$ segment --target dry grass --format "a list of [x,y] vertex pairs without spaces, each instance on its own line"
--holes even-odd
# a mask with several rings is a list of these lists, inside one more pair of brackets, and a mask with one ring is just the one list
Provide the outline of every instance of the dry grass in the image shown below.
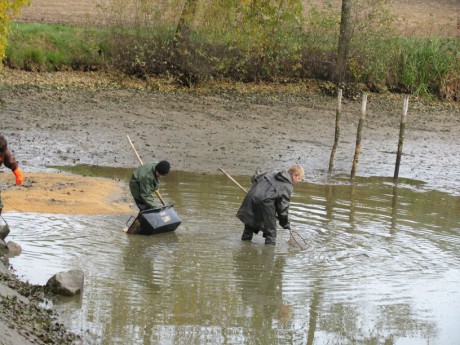
[[[446,34],[460,37],[460,12],[458,0],[394,0],[391,6],[393,12],[398,18],[398,31],[406,34],[429,35]],[[104,16],[102,12],[113,0],[81,0],[76,2],[69,0],[31,0],[31,7],[24,8],[19,19],[25,21],[33,21],[49,23],[84,23],[101,21]],[[335,7],[340,12],[341,0],[331,0]],[[319,4],[324,3],[324,0],[316,0]],[[158,3],[164,5],[165,1],[158,1]],[[311,4],[311,1],[306,1],[306,4]],[[177,14],[181,11],[173,11]]]

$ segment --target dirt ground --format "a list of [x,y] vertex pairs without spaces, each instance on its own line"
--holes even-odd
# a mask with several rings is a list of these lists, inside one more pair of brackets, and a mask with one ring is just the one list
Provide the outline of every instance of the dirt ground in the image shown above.
[[[216,174],[218,167],[223,167],[231,174],[250,175],[257,169],[282,168],[297,162],[305,167],[307,181],[325,182],[334,135],[336,99],[319,93],[312,84],[276,85],[219,84],[193,89],[180,89],[164,80],[157,80],[154,90],[136,79],[122,79],[114,75],[74,72],[50,73],[33,73],[5,70],[2,76],[3,85],[0,94],[3,104],[2,132],[8,139],[16,157],[26,173],[48,172],[45,166],[85,164],[118,167],[135,167],[139,164],[125,136],[130,135],[144,161],[168,159],[174,170]],[[454,194],[460,192],[460,112],[458,103],[428,101],[410,98],[400,177],[424,181],[428,188],[444,190]],[[393,177],[403,100],[403,95],[369,94],[357,176]],[[334,164],[334,175],[349,175],[356,142],[356,130],[360,115],[361,101],[343,100],[340,141]]]
[[[402,32],[411,34],[424,35],[445,33],[446,34],[460,36],[460,7],[457,0],[393,0],[390,7],[393,14],[397,16],[398,30]],[[53,23],[76,23],[101,21],[108,17],[106,8],[114,1],[108,0],[81,0],[77,2],[68,0],[31,0],[31,7],[25,7],[21,13],[20,20]],[[341,6],[341,0],[331,0],[332,4],[339,10]],[[165,15],[170,15],[172,13],[162,10]],[[158,1],[159,6],[166,2],[162,1]],[[313,2],[307,1],[306,6]],[[316,0],[321,3],[325,2],[322,0]],[[174,11],[175,15],[180,12]]]

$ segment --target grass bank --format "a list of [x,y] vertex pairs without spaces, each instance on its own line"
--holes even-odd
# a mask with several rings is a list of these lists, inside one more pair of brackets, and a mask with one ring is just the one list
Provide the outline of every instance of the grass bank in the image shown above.
[[72,26],[62,25],[52,25],[36,23],[11,23],[11,33],[6,51],[5,65],[11,68],[20,69],[28,71],[53,71],[74,70],[101,69],[105,64],[105,58],[100,54],[103,41],[104,33],[100,30],[96,29],[94,30]]
[[[4,63],[7,67],[31,71],[100,70],[108,68],[147,79],[151,76],[165,76],[173,78],[182,85],[188,86],[209,80],[224,79],[247,82],[300,82],[307,79],[318,79],[327,83],[332,82],[336,57],[336,43],[339,38],[326,30],[302,31],[292,26],[280,31],[265,32],[243,31],[221,31],[198,29],[189,29],[179,36],[174,30],[118,27],[88,28],[72,26],[14,22]],[[460,41],[454,37],[401,37],[367,33],[354,37],[350,50],[346,75],[345,95],[350,97],[362,90],[377,92],[389,91],[460,101]]]

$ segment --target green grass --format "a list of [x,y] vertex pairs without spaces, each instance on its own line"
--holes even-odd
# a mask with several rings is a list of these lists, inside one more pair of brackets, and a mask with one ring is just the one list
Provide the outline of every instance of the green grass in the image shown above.
[[444,82],[452,78],[458,78],[460,74],[460,44],[458,40],[454,38],[432,38],[428,39],[405,39],[401,41],[400,47],[401,47],[399,64],[397,64],[398,68],[394,73],[399,80],[399,84],[403,86],[410,93],[420,95],[430,95],[437,94],[442,87]]
[[11,67],[29,70],[42,71],[52,71],[73,68],[77,69],[86,66],[103,64],[103,60],[99,53],[100,51],[100,38],[103,31],[91,29],[91,30],[79,28],[73,26],[55,25],[51,25],[36,23],[13,23],[11,28],[12,32],[6,52],[5,64]]
[[[202,29],[196,28],[180,41],[174,41],[174,31],[169,28],[141,28],[125,30],[118,28],[81,28],[73,26],[32,23],[13,23],[11,34],[4,64],[13,68],[38,71],[51,71],[75,69],[82,70],[110,67],[124,73],[141,76],[162,74],[193,82],[197,82],[211,78],[226,78],[245,81],[299,81],[303,79],[319,79],[331,81],[335,64],[337,36],[328,31],[299,31],[294,27],[284,30],[275,31],[259,27],[257,32],[244,29],[219,34],[219,29],[213,30],[209,27]],[[456,86],[460,78],[460,41],[454,37],[404,38],[366,32],[363,36],[356,35],[350,46],[347,76],[348,82],[364,84],[371,90],[376,84],[393,91],[418,95],[459,99],[459,95]]]

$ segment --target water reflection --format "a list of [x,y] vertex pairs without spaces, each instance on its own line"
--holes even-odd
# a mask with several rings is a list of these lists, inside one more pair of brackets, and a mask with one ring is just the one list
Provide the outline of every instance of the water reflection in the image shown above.
[[[325,185],[297,184],[291,207],[291,224],[306,242],[302,249],[290,240],[290,234],[280,229],[277,247],[266,247],[261,236],[254,238],[252,243],[240,241],[242,225],[234,215],[243,198],[242,192],[223,176],[174,172],[163,181],[162,196],[173,204],[184,222],[175,233],[152,236],[127,235],[121,231],[129,215],[77,216],[9,213],[5,214],[12,230],[9,237],[23,247],[23,254],[9,260],[20,275],[32,282],[42,284],[57,271],[80,267],[85,273],[84,293],[79,300],[64,299],[54,302],[70,328],[83,333],[87,344],[358,344],[453,344],[460,336],[456,321],[460,316],[460,198],[443,193],[422,191],[382,179],[356,179],[353,183],[338,181]],[[130,169],[112,169],[109,176],[129,177]],[[235,176],[242,185],[249,186],[249,177]]]
[[272,339],[289,339],[289,332],[283,332],[283,328],[291,321],[290,306],[283,303],[282,271],[285,264],[285,259],[283,255],[275,255],[275,248],[263,246],[256,246],[249,244],[241,246],[239,250],[235,251],[233,258],[234,262],[236,282],[238,283],[237,289],[241,296],[240,304],[247,308],[247,318],[248,322],[244,324],[243,333],[246,339],[257,339],[262,343],[266,344],[270,343]]

